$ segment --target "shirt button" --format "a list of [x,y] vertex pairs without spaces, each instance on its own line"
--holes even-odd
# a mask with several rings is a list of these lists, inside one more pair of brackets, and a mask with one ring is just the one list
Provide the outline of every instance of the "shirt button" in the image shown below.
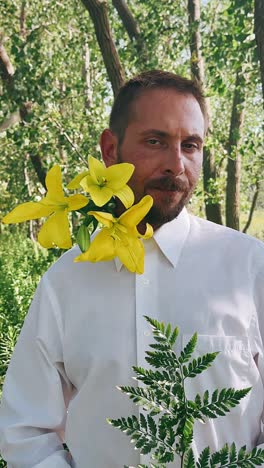
[[145,279],[147,278],[143,279],[143,284],[145,285],[149,285],[150,282],[149,279]]

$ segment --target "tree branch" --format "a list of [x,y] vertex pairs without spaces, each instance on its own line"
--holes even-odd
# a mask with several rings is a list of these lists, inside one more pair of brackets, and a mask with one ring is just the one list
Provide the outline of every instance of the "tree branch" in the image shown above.
[[[198,80],[203,89],[204,87],[204,61],[201,52],[201,48],[202,44],[200,30],[200,0],[188,0],[188,13],[190,37],[191,67],[191,75]],[[219,202],[214,201],[215,195],[214,183],[217,179],[217,175],[215,161],[215,157],[213,148],[204,147],[203,170],[203,179],[204,191],[206,195],[205,204],[206,217],[209,220],[219,224],[223,224],[222,221],[221,206]],[[211,113],[210,102],[208,98],[206,100],[206,111],[209,122],[208,134],[212,133]]]
[[263,100],[263,107],[264,105],[264,1],[262,0],[255,0],[255,21],[254,30],[256,38],[258,57],[259,55],[260,65],[260,69],[262,86]]
[[255,188],[254,196],[253,197],[252,202],[249,213],[248,219],[245,226],[243,230],[243,233],[246,233],[251,223],[256,205],[260,189],[260,185],[259,181],[256,181]]
[[131,41],[136,40],[136,46],[139,56],[141,56],[145,63],[148,61],[146,47],[138,24],[128,6],[125,0],[112,0],[112,2],[117,11],[125,29]]
[[107,11],[107,4],[105,0],[81,0],[88,11],[93,22],[97,39],[102,55],[109,79],[111,83],[114,95],[116,95],[120,87],[123,83],[125,74],[120,61],[112,36],[109,23]]
[[15,72],[14,68],[9,57],[3,44],[1,42],[0,45],[0,76],[1,74],[3,80],[7,85],[11,85],[13,82],[13,76]]

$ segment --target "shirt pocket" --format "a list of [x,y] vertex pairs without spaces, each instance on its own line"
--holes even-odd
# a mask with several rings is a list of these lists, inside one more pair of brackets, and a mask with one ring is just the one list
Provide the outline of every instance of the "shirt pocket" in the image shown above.
[[[250,392],[240,400],[240,403],[224,416],[216,419],[205,419],[206,424],[195,423],[194,427],[195,453],[199,453],[205,447],[209,445],[214,450],[218,450],[226,443],[236,442],[238,447],[245,445],[249,449],[255,446],[259,436],[261,427],[261,419],[263,407],[263,386],[259,372],[250,348],[249,339],[245,336],[228,336],[198,335],[197,345],[191,359],[208,353],[219,352],[211,366],[200,374],[193,378],[187,378],[184,385],[187,398],[193,400],[198,393],[203,398],[204,391],[209,390],[209,401],[214,390],[218,389],[229,388],[241,389],[251,387]],[[192,335],[183,335],[182,340],[182,347],[184,348]]]
[[[208,353],[219,352],[210,367],[200,374],[193,378],[187,378],[185,382],[185,387],[187,398],[194,399],[197,393],[203,394],[206,389],[211,393],[216,389],[229,388],[242,389],[242,388],[258,386],[261,384],[258,370],[250,349],[249,341],[247,336],[226,336],[204,335],[198,335],[196,347],[191,359]],[[241,402],[239,406],[232,409],[232,413],[242,411],[249,397],[247,395]],[[190,339],[192,335],[183,335],[182,340],[182,348],[184,348]]]

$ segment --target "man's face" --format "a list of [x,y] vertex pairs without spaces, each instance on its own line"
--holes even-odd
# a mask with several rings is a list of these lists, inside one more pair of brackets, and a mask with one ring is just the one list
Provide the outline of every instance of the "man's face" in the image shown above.
[[136,100],[132,107],[132,116],[126,130],[122,144],[116,146],[116,162],[129,162],[135,165],[135,170],[129,184],[135,195],[135,201],[138,202],[144,195],[148,194],[152,196],[154,201],[153,206],[146,220],[155,228],[175,218],[190,199],[192,193],[198,181],[202,164],[202,152],[204,132],[204,119],[199,104],[193,96],[188,94],[184,95],[170,89],[156,89],[147,91]]

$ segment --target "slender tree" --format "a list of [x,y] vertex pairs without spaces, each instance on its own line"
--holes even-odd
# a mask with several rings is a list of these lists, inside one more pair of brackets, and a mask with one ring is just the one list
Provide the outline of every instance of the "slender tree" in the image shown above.
[[226,225],[234,229],[239,230],[240,202],[240,191],[241,169],[241,154],[239,150],[239,147],[241,143],[244,119],[244,113],[246,82],[244,74],[241,67],[241,69],[237,71],[234,95],[233,100],[232,112],[229,135],[228,148],[227,176],[226,199]]
[[263,107],[264,105],[264,0],[255,0],[255,32],[257,47],[258,55],[260,63],[260,70],[262,86],[263,100]]
[[[200,30],[200,0],[188,0],[188,11],[190,35],[191,68],[191,73],[200,83],[205,91],[205,81],[204,62],[201,51],[202,42]],[[205,197],[206,195],[205,207],[207,219],[219,224],[222,224],[221,206],[220,203],[214,201],[215,195],[212,191],[212,188],[217,178],[214,150],[210,147],[205,146],[204,150],[203,171],[203,178]],[[206,110],[209,120],[208,134],[211,134],[213,130],[211,119],[211,111],[209,97],[206,100]]]
[[111,32],[108,17],[107,8],[107,4],[105,0],[81,0],[88,11],[93,22],[97,39],[108,75],[111,83],[114,95],[116,95],[120,87],[124,81],[125,74],[117,52]]

